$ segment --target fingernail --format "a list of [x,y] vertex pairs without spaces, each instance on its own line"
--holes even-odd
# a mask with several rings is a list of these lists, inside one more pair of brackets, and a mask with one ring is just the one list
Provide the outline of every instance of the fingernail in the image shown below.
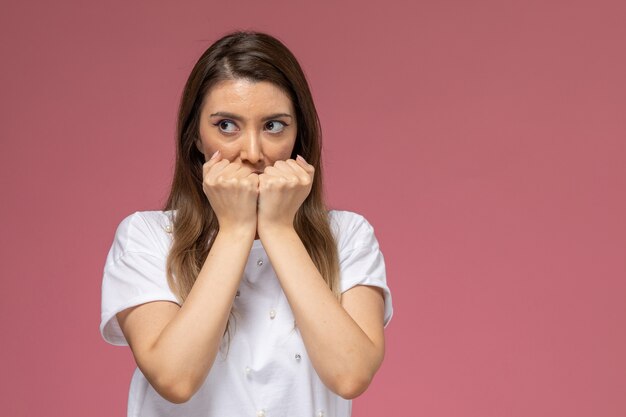
[[307,163],[305,159],[301,156],[299,155],[298,154],[296,159],[301,161],[302,162]]
[[211,156],[210,160],[211,160],[217,157],[220,151],[218,150]]

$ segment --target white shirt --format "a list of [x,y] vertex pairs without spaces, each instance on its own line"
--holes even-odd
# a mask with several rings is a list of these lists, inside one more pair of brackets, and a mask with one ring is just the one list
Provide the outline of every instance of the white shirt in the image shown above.
[[[231,341],[221,349],[203,385],[189,401],[183,404],[174,404],[162,398],[151,386],[138,368],[134,371],[129,392],[128,417],[196,417],[349,417],[352,403],[331,392],[321,381],[311,363],[287,300],[260,240],[255,240],[251,250],[233,307],[235,319],[229,322]],[[115,345],[128,345],[115,317],[119,311],[148,302],[160,300],[178,301],[168,285],[166,275],[166,259],[172,240],[172,212],[150,211],[134,213],[123,220],[119,226],[105,264],[102,288],[102,309],[100,331],[106,341]],[[331,227],[337,241],[340,264],[340,287],[342,293],[357,285],[368,285],[383,288],[385,301],[384,320],[385,327],[392,316],[391,294],[387,285],[384,261],[371,225],[362,216],[351,212],[330,210]]]

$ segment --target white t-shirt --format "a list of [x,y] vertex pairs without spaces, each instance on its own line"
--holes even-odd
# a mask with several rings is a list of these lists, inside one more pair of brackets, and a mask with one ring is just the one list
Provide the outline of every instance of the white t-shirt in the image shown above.
[[[130,387],[127,417],[201,417],[348,417],[351,413],[351,403],[330,391],[322,382],[311,364],[288,302],[260,240],[255,240],[251,250],[234,304],[235,320],[230,322],[231,335],[228,347],[221,349],[203,385],[189,401],[183,404],[174,404],[162,398],[151,386],[138,368],[134,372]],[[148,211],[134,213],[122,221],[118,228],[105,264],[102,288],[102,306],[100,330],[104,340],[115,345],[128,345],[116,319],[117,313],[127,308],[151,301],[166,300],[179,303],[166,282],[166,259],[172,240],[172,212]],[[340,265],[341,293],[357,285],[368,285],[382,288],[384,292],[384,323],[386,327],[392,315],[391,295],[387,285],[384,261],[371,225],[361,216],[352,212],[330,210],[331,226],[338,245]]]

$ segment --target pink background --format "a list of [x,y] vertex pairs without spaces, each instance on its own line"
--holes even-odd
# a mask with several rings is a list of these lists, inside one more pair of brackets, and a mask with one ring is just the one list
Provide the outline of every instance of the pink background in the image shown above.
[[123,217],[135,211],[160,208],[166,196],[173,163],[173,134],[178,100],[184,81],[197,57],[216,38],[238,27],[267,31],[282,39],[298,56],[310,80],[324,129],[327,185],[330,206],[362,212],[374,225],[388,264],[388,279],[394,296],[395,316],[387,330],[388,344],[385,363],[367,393],[354,402],[354,416],[570,417],[626,415],[626,13],[624,1],[349,1],[300,3],[291,1],[168,2],[108,1],[19,2],[3,0],[0,16],[2,234],[0,414],[8,416],[125,416],[128,386],[134,365],[129,349],[109,346],[99,336],[101,273],[114,231]]

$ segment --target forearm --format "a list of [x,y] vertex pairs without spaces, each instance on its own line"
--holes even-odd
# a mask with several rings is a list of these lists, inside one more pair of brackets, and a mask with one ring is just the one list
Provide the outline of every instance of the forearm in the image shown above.
[[191,290],[181,308],[163,330],[153,345],[148,356],[155,374],[156,382],[168,387],[175,386],[181,392],[191,395],[199,388],[206,378],[216,356],[227,324],[233,301],[241,279],[254,237],[254,232],[225,232],[219,231],[211,249]]
[[275,270],[292,310],[313,366],[324,383],[333,391],[343,396],[357,395],[366,388],[382,361],[381,352],[367,335],[351,317],[333,294],[320,274],[295,230],[289,226],[260,233],[265,249]]

